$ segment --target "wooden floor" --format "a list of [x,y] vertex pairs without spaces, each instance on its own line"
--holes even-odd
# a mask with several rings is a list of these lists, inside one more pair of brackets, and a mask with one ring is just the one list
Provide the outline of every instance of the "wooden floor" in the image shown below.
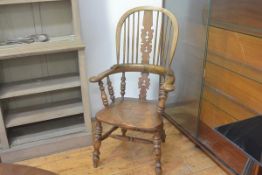
[[[95,169],[92,166],[92,147],[88,147],[69,151],[29,160],[17,163],[37,167],[57,173],[60,175],[154,175],[154,157],[152,153],[153,150],[151,145],[147,145],[138,143],[133,143],[123,142],[109,138],[102,142],[101,153],[101,158],[99,167]],[[207,156],[192,143],[183,135],[169,123],[165,121],[165,126],[167,134],[166,143],[162,144],[162,155],[163,175],[226,175],[226,173],[219,167]],[[128,132],[132,135],[141,135],[140,133]],[[147,138],[151,138],[151,135],[141,134]]]

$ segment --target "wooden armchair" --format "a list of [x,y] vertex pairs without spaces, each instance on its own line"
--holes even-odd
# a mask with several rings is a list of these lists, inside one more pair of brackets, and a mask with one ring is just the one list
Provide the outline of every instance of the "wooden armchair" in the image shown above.
[[[162,114],[165,108],[166,99],[169,92],[174,90],[174,75],[171,66],[175,51],[178,33],[178,28],[177,21],[174,15],[165,9],[154,7],[139,7],[130,10],[123,15],[118,23],[116,33],[117,64],[98,75],[90,78],[90,82],[98,83],[101,93],[101,97],[105,108],[100,111],[96,114],[96,126],[93,159],[94,167],[98,166],[100,151],[101,141],[110,136],[114,138],[129,141],[135,141],[153,144],[156,162],[155,166],[156,174],[161,175],[161,141],[165,142],[165,132],[163,126]],[[141,72],[141,77],[139,78],[138,85],[140,92],[138,99],[130,98],[125,98],[126,81],[125,72]],[[149,74],[150,73],[159,75],[159,97],[158,102],[147,101],[146,98],[150,83]],[[113,87],[110,78],[111,74],[121,73],[121,97],[115,98]],[[153,140],[148,140],[131,137],[126,135],[127,130],[132,130],[153,133]],[[102,124],[103,122],[114,126],[108,132],[102,135]],[[109,94],[112,103],[109,104],[103,81],[105,78]],[[122,130],[122,135],[110,135],[118,128]]]

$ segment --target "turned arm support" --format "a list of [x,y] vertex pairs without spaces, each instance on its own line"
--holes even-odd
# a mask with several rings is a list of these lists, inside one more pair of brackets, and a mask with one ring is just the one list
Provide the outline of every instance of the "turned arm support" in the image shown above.
[[165,109],[166,102],[168,95],[169,92],[174,91],[175,87],[174,88],[175,77],[173,72],[170,68],[166,73],[164,77],[164,82],[161,82],[160,85],[159,94],[158,109],[158,113],[163,114]]
[[171,92],[175,90],[174,81],[175,83],[175,77],[173,72],[172,69],[171,69],[167,70],[167,71],[165,75],[165,78],[164,83],[162,88],[167,92]]

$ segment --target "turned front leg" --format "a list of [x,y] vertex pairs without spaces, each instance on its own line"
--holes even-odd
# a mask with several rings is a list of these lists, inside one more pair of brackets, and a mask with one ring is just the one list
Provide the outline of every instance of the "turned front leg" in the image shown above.
[[[167,97],[167,92],[165,92],[164,87],[162,80],[159,81],[161,81],[160,85],[159,98],[158,109],[158,113],[162,116],[164,112],[165,108],[166,101]],[[161,128],[161,139],[164,143],[165,142],[166,136],[164,128],[164,123]]]
[[161,136],[160,132],[159,132],[155,133],[155,134],[153,138],[154,149],[155,159],[155,169],[156,175],[160,175],[162,174],[161,163]]
[[98,164],[100,157],[100,151],[102,136],[102,125],[100,121],[96,121],[96,125],[95,138],[94,146],[93,159],[93,165],[95,168],[99,165]]

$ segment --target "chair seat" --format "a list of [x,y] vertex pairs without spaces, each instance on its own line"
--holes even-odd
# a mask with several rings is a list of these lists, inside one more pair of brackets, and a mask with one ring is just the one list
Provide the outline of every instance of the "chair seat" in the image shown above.
[[96,114],[96,119],[99,121],[107,123],[122,128],[132,129],[133,130],[152,131],[152,132],[158,129],[162,126],[162,119],[161,115],[158,114],[157,109],[157,104],[151,101],[147,101],[143,102],[138,99],[130,98],[117,98],[115,102],[108,107],[104,109],[103,109]]

